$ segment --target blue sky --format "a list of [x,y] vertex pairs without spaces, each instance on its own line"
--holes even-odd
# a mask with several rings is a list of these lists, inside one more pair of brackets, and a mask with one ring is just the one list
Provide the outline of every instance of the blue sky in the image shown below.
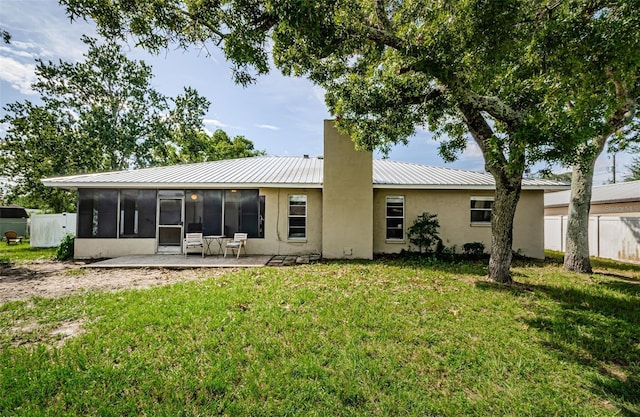
[[[207,51],[197,48],[185,51],[178,49],[168,50],[156,56],[134,47],[132,43],[128,53],[129,58],[144,61],[153,67],[155,89],[166,95],[173,96],[179,94],[184,86],[192,86],[212,102],[205,120],[205,128],[212,131],[219,127],[231,135],[243,135],[254,142],[256,148],[264,150],[270,155],[322,155],[322,120],[331,117],[324,103],[323,90],[302,78],[283,77],[276,69],[267,76],[260,78],[256,84],[244,88],[232,82],[228,63],[216,49]],[[27,99],[36,102],[38,98],[29,87],[34,80],[35,59],[74,61],[82,59],[85,48],[80,39],[82,34],[95,36],[94,24],[82,21],[70,22],[56,0],[0,0],[0,27],[12,34],[11,45],[0,44],[0,106]],[[388,156],[395,160],[479,171],[483,171],[483,161],[478,149],[472,142],[456,162],[445,164],[437,154],[437,143],[427,131],[419,130],[407,146],[397,145]],[[612,161],[607,154],[598,159],[594,181],[595,186],[607,182],[611,177],[609,170]],[[621,180],[631,159],[629,154],[617,154],[617,178]],[[0,137],[6,127],[0,126]]]

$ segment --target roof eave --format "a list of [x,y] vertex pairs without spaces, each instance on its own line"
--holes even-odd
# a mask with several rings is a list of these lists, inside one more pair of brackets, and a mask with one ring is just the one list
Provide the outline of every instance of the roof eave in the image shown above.
[[[485,190],[494,191],[496,187],[492,184],[388,184],[374,183],[372,188],[381,189],[398,189],[445,190]],[[565,190],[569,188],[569,186],[561,185],[523,185],[521,190],[528,191],[533,191],[537,190],[541,191],[554,190]]]
[[472,190],[493,190],[496,188],[492,185],[471,185],[449,184],[386,184],[374,183],[373,186],[374,189],[404,189],[427,190],[459,190],[463,189]]
[[46,186],[74,190],[81,188],[102,189],[114,189],[112,188],[126,189],[218,189],[222,188],[227,189],[236,188],[240,189],[271,188],[322,188],[322,183],[151,183],[147,182],[141,183],[129,183],[111,182],[97,183],[75,182],[60,182],[45,180],[41,182]]

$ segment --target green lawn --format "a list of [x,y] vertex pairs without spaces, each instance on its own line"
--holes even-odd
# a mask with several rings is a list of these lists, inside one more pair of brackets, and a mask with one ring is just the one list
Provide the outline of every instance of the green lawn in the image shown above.
[[53,259],[56,254],[57,248],[36,248],[30,247],[28,239],[18,244],[13,244],[7,245],[5,241],[0,241],[0,266],[11,264],[14,265],[22,265],[34,260],[49,259]]
[[[0,415],[109,415],[350,416],[499,415],[574,416],[635,415],[640,411],[640,269],[609,262],[595,265],[604,272],[593,276],[564,273],[557,264],[514,266],[515,286],[504,287],[485,280],[486,266],[478,264],[375,262],[335,262],[293,267],[248,269],[196,282],[114,293],[91,293],[57,299],[40,298],[0,305]],[[67,339],[59,329],[80,328],[78,336]]]

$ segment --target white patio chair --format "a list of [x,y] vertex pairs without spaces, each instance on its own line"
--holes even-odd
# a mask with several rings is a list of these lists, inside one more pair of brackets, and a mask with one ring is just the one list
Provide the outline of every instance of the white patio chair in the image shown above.
[[188,249],[197,247],[201,248],[202,257],[206,256],[205,255],[203,240],[203,233],[186,233],[183,243],[183,251],[186,258]]
[[245,256],[247,255],[246,250],[246,246],[248,235],[247,233],[235,233],[232,241],[227,242],[225,246],[224,256],[226,259],[227,251],[230,248],[235,255],[238,260],[242,248],[245,252]]

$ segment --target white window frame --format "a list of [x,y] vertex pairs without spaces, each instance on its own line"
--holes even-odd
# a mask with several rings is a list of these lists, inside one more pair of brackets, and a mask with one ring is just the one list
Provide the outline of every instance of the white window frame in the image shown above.
[[470,199],[470,221],[471,225],[491,225],[491,220],[485,221],[474,221],[472,214],[474,212],[489,212],[490,214],[489,219],[491,219],[493,207],[493,203],[490,208],[477,208],[473,207],[473,201],[488,201],[494,203],[495,199],[493,196],[472,196]]
[[[308,200],[306,194],[293,194],[288,196],[288,204],[287,208],[288,222],[288,229],[287,234],[288,240],[307,240],[307,234],[306,232],[307,228],[307,208]],[[303,235],[292,236],[292,229],[291,220],[294,219],[304,219],[304,224]],[[292,207],[304,207],[304,214],[292,214]],[[299,204],[292,205],[292,202],[296,202],[298,203],[303,202],[305,205]],[[299,230],[302,226],[293,226],[294,228]]]
[[[405,201],[405,196],[397,195],[388,195],[385,199],[385,240],[389,242],[405,242],[405,216],[406,212]],[[388,232],[392,229],[388,225],[390,219],[401,219],[400,227],[402,230],[402,235],[400,238],[396,237],[390,237]],[[389,216],[389,204],[393,200],[400,200],[402,204],[402,216]],[[399,201],[395,201],[396,203]]]

